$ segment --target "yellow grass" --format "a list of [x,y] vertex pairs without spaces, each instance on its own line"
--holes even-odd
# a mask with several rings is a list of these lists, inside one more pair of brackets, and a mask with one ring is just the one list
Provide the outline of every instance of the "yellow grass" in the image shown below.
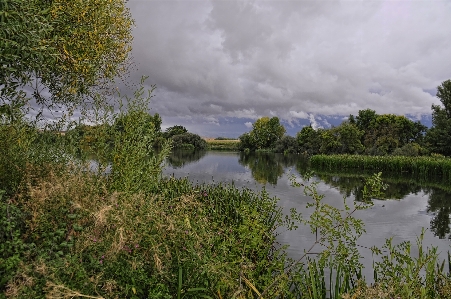
[[239,141],[238,139],[228,140],[216,140],[213,138],[204,138],[205,141],[210,144],[227,144],[238,143]]

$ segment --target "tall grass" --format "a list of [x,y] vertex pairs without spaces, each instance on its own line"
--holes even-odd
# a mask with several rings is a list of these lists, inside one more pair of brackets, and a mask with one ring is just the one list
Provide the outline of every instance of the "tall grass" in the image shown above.
[[435,157],[415,157],[393,156],[375,156],[353,155],[314,155],[310,160],[312,167],[331,170],[342,169],[355,169],[364,170],[385,171],[402,173],[407,172],[420,177],[437,176],[441,176],[448,181],[451,182],[451,158]]

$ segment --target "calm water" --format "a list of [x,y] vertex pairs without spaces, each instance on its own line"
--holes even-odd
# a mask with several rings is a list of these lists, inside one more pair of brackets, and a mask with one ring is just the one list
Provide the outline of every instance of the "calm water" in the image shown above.
[[[387,238],[392,238],[395,244],[405,241],[415,242],[423,227],[427,229],[424,240],[424,246],[434,245],[438,247],[443,260],[450,249],[450,241],[451,185],[440,182],[440,178],[435,178],[428,181],[421,181],[406,174],[402,176],[384,174],[384,182],[390,184],[384,195],[384,200],[374,200],[373,208],[353,214],[365,222],[367,234],[359,239],[360,250],[367,268],[364,273],[368,280],[372,279],[371,264],[373,260],[370,250],[364,247],[382,246]],[[270,195],[280,198],[279,204],[287,214],[292,207],[298,209],[305,217],[311,212],[304,207],[311,199],[303,195],[302,189],[291,187],[289,179],[291,175],[297,176],[297,181],[304,181],[305,174],[310,171],[305,160],[297,155],[287,156],[276,154],[256,154],[246,155],[234,152],[178,152],[171,155],[168,159],[164,173],[178,177],[188,177],[193,182],[205,183],[232,182],[237,187],[246,187],[256,190],[266,189]],[[360,198],[364,177],[371,174],[357,173],[330,173],[316,170],[311,180],[319,181],[318,192],[325,195],[324,202],[339,207],[343,207],[343,197],[349,204]],[[279,237],[279,243],[290,245],[288,252],[291,257],[296,258],[314,242],[314,237],[307,228],[300,228],[295,231],[282,232]]]

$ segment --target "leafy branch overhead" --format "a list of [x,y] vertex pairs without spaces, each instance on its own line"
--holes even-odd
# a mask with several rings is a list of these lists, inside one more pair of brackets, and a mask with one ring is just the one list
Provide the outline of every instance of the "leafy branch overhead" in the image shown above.
[[[94,0],[75,1],[71,0],[42,1],[37,0],[6,0],[0,2],[0,22],[2,30],[0,32],[0,85],[4,86],[1,95],[2,100],[11,100],[19,89],[26,87],[33,89],[35,99],[42,104],[79,102],[82,96],[89,94],[96,88],[104,87],[118,76],[127,73],[128,58],[131,49],[133,21],[124,0],[114,0],[110,1]],[[46,99],[43,95],[44,90],[50,94],[50,99]]]

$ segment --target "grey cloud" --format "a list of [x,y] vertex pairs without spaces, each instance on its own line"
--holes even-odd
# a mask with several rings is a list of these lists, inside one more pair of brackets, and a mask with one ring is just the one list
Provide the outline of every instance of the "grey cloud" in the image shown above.
[[437,98],[424,90],[432,90],[444,80],[451,78],[451,20],[448,15],[451,5],[449,1],[206,1],[171,0],[158,1],[132,1],[128,3],[136,22],[133,56],[140,70],[132,78],[136,81],[142,74],[149,75],[148,83],[158,85],[151,107],[165,118],[182,119],[189,115],[200,129],[203,123],[210,124],[221,117],[234,117],[252,119],[273,114],[290,123],[296,121],[296,113],[302,113],[303,119],[308,115],[348,115],[367,108],[375,109],[379,113],[428,114],[432,103],[438,103]]

